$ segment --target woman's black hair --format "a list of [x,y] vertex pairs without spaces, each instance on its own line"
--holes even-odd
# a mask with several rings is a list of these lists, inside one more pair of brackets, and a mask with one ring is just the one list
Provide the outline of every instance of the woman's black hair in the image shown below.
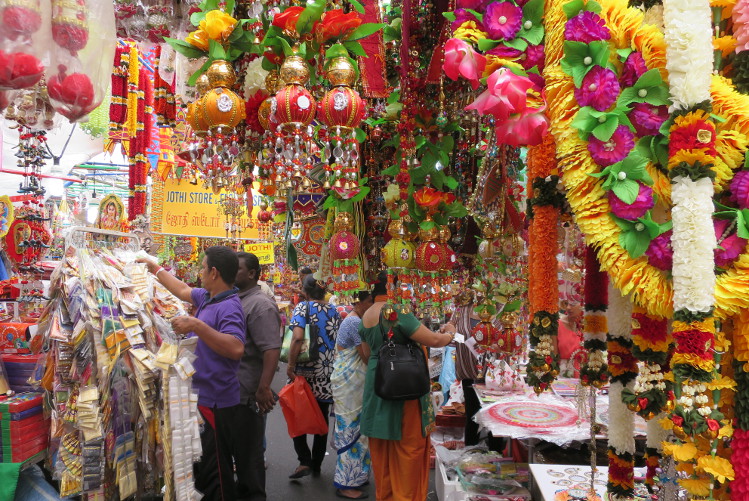
[[[388,294],[387,293],[388,275],[386,270],[383,270],[378,273],[377,280],[374,284],[371,294],[375,297]],[[397,284],[398,280],[397,274],[393,274],[393,285]]]
[[323,300],[325,296],[326,292],[325,288],[320,286],[319,282],[311,274],[304,277],[303,286],[304,291],[308,298],[314,300]]
[[355,297],[357,302],[361,302],[365,301],[373,295],[368,291],[366,290],[361,290],[357,292]]

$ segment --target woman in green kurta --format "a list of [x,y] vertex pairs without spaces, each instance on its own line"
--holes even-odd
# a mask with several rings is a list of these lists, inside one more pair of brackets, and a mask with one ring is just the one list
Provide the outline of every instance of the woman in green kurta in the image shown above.
[[[361,339],[371,347],[365,383],[361,421],[361,434],[370,437],[370,450],[375,480],[377,500],[410,501],[422,501],[426,499],[429,473],[429,434],[434,424],[434,414],[429,393],[418,400],[400,401],[390,401],[379,398],[374,391],[374,382],[378,351],[383,344],[383,333],[387,333],[390,328],[382,325],[381,311],[387,299],[385,292],[385,279],[381,277],[373,292],[376,302],[365,314],[360,325]],[[412,313],[399,313],[397,322],[393,327],[393,341],[403,345],[410,340],[425,346],[442,347],[450,343],[454,336],[454,325],[445,325],[438,333],[427,329]]]

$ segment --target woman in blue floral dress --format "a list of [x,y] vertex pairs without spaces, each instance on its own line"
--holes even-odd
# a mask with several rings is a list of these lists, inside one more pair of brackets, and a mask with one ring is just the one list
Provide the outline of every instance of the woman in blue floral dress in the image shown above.
[[368,482],[371,466],[368,442],[368,438],[360,434],[360,419],[362,407],[364,386],[369,355],[368,347],[363,344],[358,331],[361,321],[361,317],[373,303],[373,299],[368,291],[359,292],[353,309],[342,322],[338,332],[336,344],[337,354],[331,379],[331,387],[334,400],[335,415],[334,446],[338,453],[333,485],[337,488],[336,493],[338,497],[353,499],[362,499],[368,496],[361,488]]
[[[327,423],[331,403],[333,402],[330,380],[334,365],[336,337],[340,321],[340,317],[336,308],[324,301],[325,289],[311,274],[304,278],[303,287],[308,300],[297,305],[290,324],[294,329],[294,338],[291,345],[287,370],[288,377],[292,381],[299,376],[304,377],[310,385],[324,417]],[[294,446],[300,465],[288,478],[297,479],[312,474],[319,475],[321,464],[325,456],[327,441],[327,434],[314,436],[311,452],[305,435],[293,438]],[[318,335],[317,344],[320,355],[316,361],[307,363],[297,362],[304,336],[304,330],[307,324],[307,319],[318,326]]]

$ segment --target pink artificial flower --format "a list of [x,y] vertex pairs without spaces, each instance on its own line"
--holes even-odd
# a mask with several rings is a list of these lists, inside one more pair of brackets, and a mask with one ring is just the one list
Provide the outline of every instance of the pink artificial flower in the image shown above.
[[642,55],[640,52],[631,52],[624,64],[621,77],[621,85],[624,87],[630,87],[634,85],[641,75],[648,71],[646,64]]
[[486,52],[487,55],[493,55],[501,58],[508,59],[514,59],[520,57],[523,51],[502,45],[500,45]]
[[544,45],[530,45],[526,48],[525,57],[519,61],[525,70],[529,70],[535,66],[538,67],[539,73],[543,70],[545,62],[545,49]]
[[630,129],[624,125],[619,125],[612,136],[608,141],[601,141],[591,134],[587,147],[593,159],[599,166],[604,167],[614,164],[623,160],[634,147],[634,136]]
[[630,120],[635,128],[636,132],[639,137],[657,135],[662,124],[669,116],[667,106],[656,106],[646,103],[633,103],[633,108],[629,115]]
[[495,128],[497,143],[516,147],[521,146],[532,146],[540,144],[547,133],[549,122],[543,111],[545,107],[538,108],[527,108],[519,115],[498,123]]
[[587,43],[594,41],[609,40],[611,35],[603,19],[596,13],[589,11],[583,11],[576,16],[568,20],[565,26],[565,40]]
[[[474,14],[463,8],[461,8],[454,11],[456,19],[451,23],[451,27],[452,31],[456,31],[464,22],[471,21],[475,23],[477,28],[482,31],[484,30],[483,26],[478,20]],[[473,8],[470,9],[474,10]]]
[[445,43],[443,68],[447,76],[453,80],[457,80],[459,76],[462,76],[471,82],[472,87],[474,90],[478,88],[480,79],[486,65],[486,57],[477,53],[469,43],[459,39],[451,38]]
[[742,254],[746,248],[747,240],[738,236],[732,229],[730,235],[721,241],[720,239],[731,223],[731,220],[714,220],[715,233],[719,247],[714,250],[715,265],[721,268],[726,268]]
[[483,24],[491,40],[510,40],[514,38],[521,27],[523,13],[521,8],[509,1],[503,1],[501,2],[494,2],[488,5],[483,20]]
[[644,216],[648,211],[654,207],[653,191],[651,187],[639,182],[639,192],[635,201],[631,204],[627,204],[618,198],[612,189],[607,194],[612,213],[616,216],[620,218],[632,221]]
[[612,70],[600,66],[596,66],[587,73],[583,80],[580,88],[575,89],[574,93],[576,101],[581,107],[590,106],[599,111],[606,111],[615,103],[620,93],[620,87],[616,75]]
[[515,74],[506,68],[500,68],[489,76],[487,80],[487,90],[480,94],[476,100],[464,109],[469,110],[476,110],[482,115],[492,114],[497,121],[509,119],[510,115],[519,113],[526,109],[527,103],[527,91],[534,86],[532,81],[526,77]]
[[657,268],[664,271],[670,271],[673,263],[673,250],[671,246],[671,242],[672,230],[668,230],[654,238],[645,252],[645,254],[648,258],[648,263]]
[[478,12],[482,11],[486,4],[487,0],[457,0],[456,5],[457,9],[470,9]]
[[742,170],[736,173],[730,185],[731,196],[730,199],[738,204],[739,209],[749,208],[749,171]]

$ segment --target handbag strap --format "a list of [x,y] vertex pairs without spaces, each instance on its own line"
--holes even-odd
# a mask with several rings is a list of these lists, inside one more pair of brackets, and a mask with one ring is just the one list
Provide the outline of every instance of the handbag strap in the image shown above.
[[310,301],[307,301],[306,305],[305,320],[305,326],[309,326],[310,320],[310,307],[311,309]]

